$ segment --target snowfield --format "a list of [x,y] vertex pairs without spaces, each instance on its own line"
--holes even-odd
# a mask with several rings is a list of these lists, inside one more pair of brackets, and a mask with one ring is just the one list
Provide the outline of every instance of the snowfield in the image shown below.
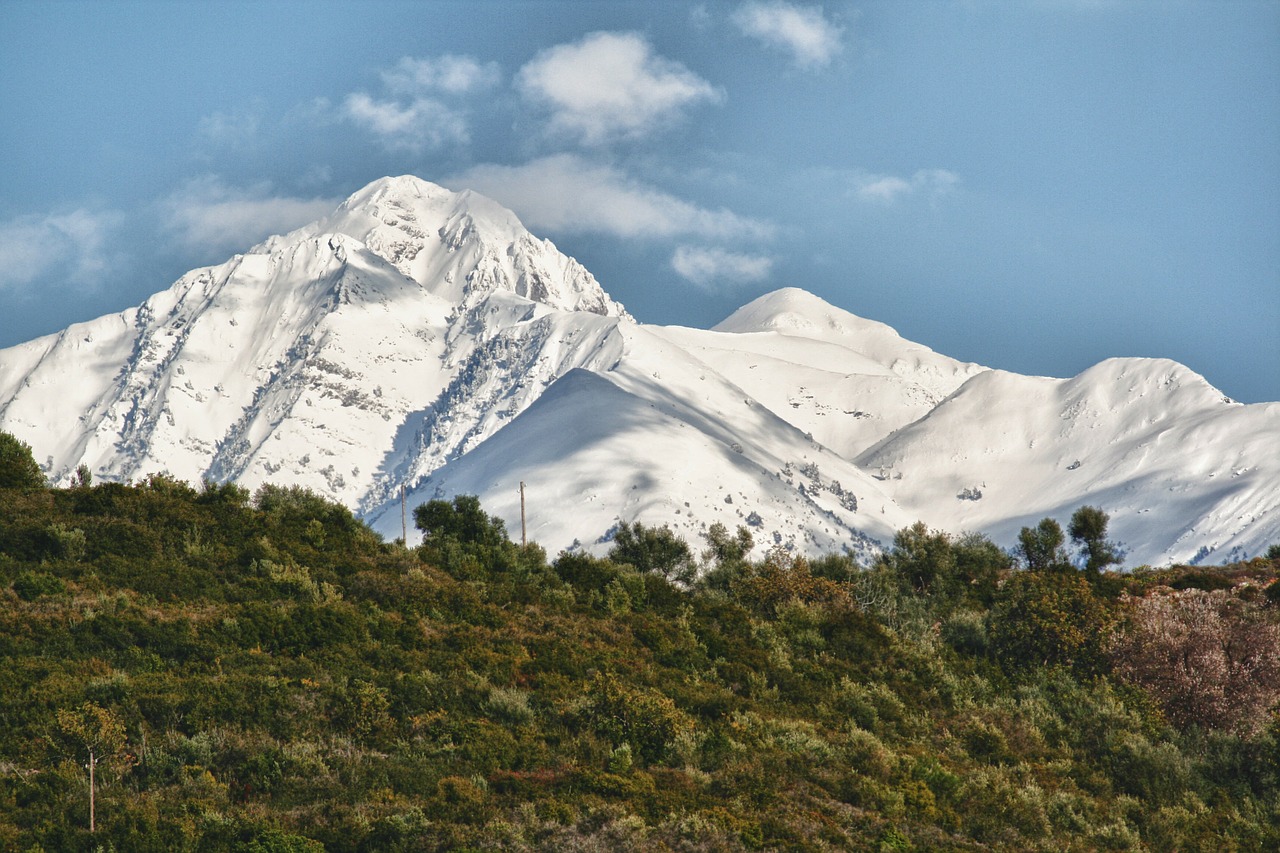
[[66,483],[81,463],[101,479],[135,480],[163,470],[183,479],[302,485],[351,506],[388,538],[401,535],[400,488],[407,488],[410,507],[432,498],[474,493],[519,536],[519,483],[526,483],[530,537],[552,552],[574,545],[602,551],[619,520],[669,525],[695,545],[710,524],[748,525],[760,549],[781,545],[812,553],[845,550],[866,561],[915,519],[951,531],[983,530],[1008,547],[1021,526],[1092,503],[1108,512],[1128,565],[1250,558],[1280,539],[1280,403],[1234,404],[1186,366],[1160,359],[1110,359],[1070,379],[1027,377],[956,361],[793,287],[765,294],[710,330],[639,325],[579,263],[526,231],[513,214],[487,198],[406,176],[376,180],[319,222],[264,242],[218,266],[194,270],[141,305],[0,352],[0,427],[30,444],[53,482]]

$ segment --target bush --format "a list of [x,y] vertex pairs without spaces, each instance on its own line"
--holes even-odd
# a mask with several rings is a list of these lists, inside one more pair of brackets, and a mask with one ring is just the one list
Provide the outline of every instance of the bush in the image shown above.
[[1261,605],[1226,591],[1189,590],[1179,595],[1154,595],[1131,601],[1128,624],[1111,649],[1117,673],[1148,691],[1176,725],[1222,729],[1250,736],[1266,726],[1268,710],[1280,700],[1280,627],[1268,619]]
[[621,522],[614,536],[613,545],[608,556],[615,563],[627,563],[640,572],[655,572],[670,580],[682,583],[690,583],[695,575],[691,552],[686,542],[667,527],[647,527],[639,522],[632,524]]
[[66,590],[66,584],[59,578],[47,573],[27,570],[20,573],[12,585],[14,590],[23,601],[33,601],[43,596],[62,595]]
[[1075,573],[1023,571],[1012,576],[1001,591],[988,619],[988,629],[993,651],[1004,665],[1012,671],[1048,666],[1066,666],[1084,675],[1104,672],[1108,662],[1106,648],[1116,619],[1106,602],[1096,596],[1086,579]]
[[679,738],[692,732],[694,722],[678,709],[670,698],[655,691],[632,688],[623,684],[613,674],[597,674],[586,688],[585,719],[591,728],[616,747],[628,742],[645,762],[658,761],[664,757]]
[[987,628],[984,617],[979,611],[963,610],[954,613],[947,617],[942,624],[940,631],[942,640],[955,650],[964,654],[980,656],[986,653],[989,647]]

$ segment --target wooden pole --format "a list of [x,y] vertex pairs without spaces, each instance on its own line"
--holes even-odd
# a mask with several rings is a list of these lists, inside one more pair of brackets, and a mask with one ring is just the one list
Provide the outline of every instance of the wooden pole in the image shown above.
[[96,828],[95,813],[95,773],[96,757],[93,750],[89,749],[89,760],[90,790],[89,829],[90,833],[94,833]]
[[527,547],[527,533],[525,507],[525,484],[521,480],[520,485],[521,513],[521,518],[522,548]]
[[400,493],[402,516],[402,542],[404,547],[408,548],[407,537],[407,526],[406,503],[406,492],[403,482],[400,487]]

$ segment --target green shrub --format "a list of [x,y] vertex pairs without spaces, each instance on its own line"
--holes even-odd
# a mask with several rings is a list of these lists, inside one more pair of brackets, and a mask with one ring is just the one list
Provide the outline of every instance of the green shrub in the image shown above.
[[985,655],[989,648],[987,628],[983,614],[970,610],[962,610],[952,614],[943,621],[940,631],[941,639],[957,652],[975,656]]
[[64,581],[57,577],[48,573],[29,570],[25,570],[18,575],[12,585],[15,592],[23,601],[33,601],[41,597],[61,595],[66,592],[66,585]]

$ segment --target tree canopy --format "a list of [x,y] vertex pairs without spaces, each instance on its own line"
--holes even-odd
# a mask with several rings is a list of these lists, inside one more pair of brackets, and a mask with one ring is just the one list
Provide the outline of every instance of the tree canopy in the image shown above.
[[1033,528],[1024,526],[1019,533],[1016,552],[1030,571],[1069,571],[1071,566],[1063,546],[1065,539],[1062,529],[1058,522],[1051,518],[1044,518]]
[[0,488],[27,489],[46,487],[46,479],[42,470],[35,460],[30,446],[8,433],[0,431]]
[[1069,524],[1068,531],[1073,541],[1080,547],[1087,571],[1095,573],[1121,561],[1118,547],[1107,538],[1107,530],[1110,519],[1109,515],[1099,508],[1092,506],[1081,506],[1072,516]]

